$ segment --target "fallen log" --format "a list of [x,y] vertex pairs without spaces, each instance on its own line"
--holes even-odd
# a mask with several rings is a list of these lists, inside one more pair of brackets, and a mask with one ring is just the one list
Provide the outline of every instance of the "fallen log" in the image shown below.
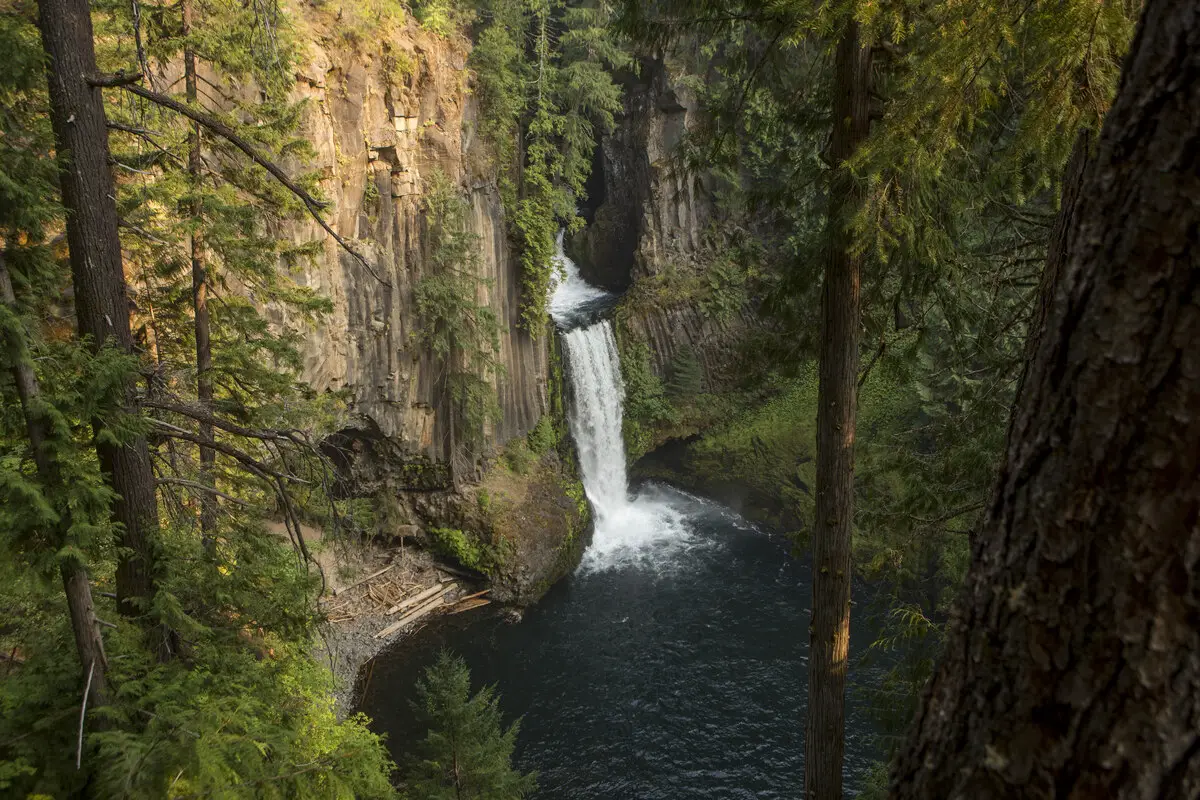
[[439,570],[451,575],[474,581],[482,580],[480,575],[446,565],[442,563],[438,563],[434,566]]
[[452,614],[456,614],[460,613],[484,606],[489,605],[491,601],[480,598],[461,601],[453,606],[448,613]]
[[394,568],[395,564],[391,564],[345,587],[340,588],[335,588],[332,593],[335,597],[375,578]]
[[373,636],[377,639],[385,638],[390,635],[412,623],[439,607],[443,605],[443,596],[438,596],[407,614],[391,625]]
[[439,582],[411,598],[405,600],[393,606],[386,611],[386,615],[390,615],[405,610],[423,602],[433,596],[454,586],[453,582]]
[[492,590],[489,588],[464,597],[459,598],[456,602],[456,604],[460,604],[465,602],[471,600],[478,598],[485,594],[489,593]]

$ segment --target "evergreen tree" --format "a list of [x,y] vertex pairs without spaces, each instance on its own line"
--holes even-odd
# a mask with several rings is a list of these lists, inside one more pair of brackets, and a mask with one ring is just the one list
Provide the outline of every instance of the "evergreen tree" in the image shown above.
[[972,547],[972,564],[947,636],[947,645],[892,774],[892,798],[958,797],[1195,797],[1200,789],[1200,749],[1196,733],[1200,710],[1200,629],[1194,624],[1200,605],[1200,525],[1200,371],[1195,369],[1200,269],[1200,163],[1200,17],[1195,0],[1149,0],[1112,108],[1063,233],[1058,261],[1050,263],[1043,302],[992,502]]
[[669,395],[674,399],[684,399],[693,398],[703,390],[703,369],[695,351],[691,346],[685,345],[679,349],[671,363],[669,379],[665,385]]
[[431,352],[439,367],[438,380],[444,394],[456,407],[451,421],[461,420],[466,430],[449,432],[450,439],[474,446],[482,442],[486,426],[500,419],[500,408],[493,382],[502,376],[503,366],[498,360],[502,327],[494,311],[478,299],[479,238],[467,229],[469,206],[459,187],[453,186],[444,173],[436,170],[427,181],[424,196],[429,247],[426,260],[427,272],[417,281],[413,291],[419,323],[414,332],[414,340]]
[[416,754],[406,776],[405,786],[412,796],[428,800],[518,800],[536,789],[536,774],[522,774],[510,764],[520,723],[516,721],[506,729],[502,728],[501,713],[494,687],[486,687],[471,695],[469,670],[461,659],[443,651],[417,684],[419,702],[414,705],[418,719],[430,728],[416,749]]
[[[48,103],[31,7],[0,16],[0,38],[15,67],[0,77],[4,119],[0,164],[0,456],[0,606],[6,609],[2,649],[20,655],[0,680],[0,794],[65,796],[85,790],[100,796],[384,797],[393,795],[388,754],[360,716],[338,722],[332,706],[330,673],[312,659],[314,578],[262,521],[278,514],[300,549],[297,503],[318,501],[324,473],[311,441],[335,423],[336,401],[314,399],[297,381],[296,326],[267,324],[262,304],[291,309],[291,324],[329,303],[293,285],[283,268],[301,252],[281,246],[270,216],[317,204],[302,186],[262,155],[261,142],[276,142],[285,155],[295,116],[284,103],[248,103],[261,125],[243,127],[191,102],[133,84],[129,75],[99,76],[90,59],[94,17],[104,65],[137,63],[146,82],[182,54],[180,9],[129,20],[127,5],[92,15],[86,5],[50,0],[39,13],[52,91]],[[250,36],[253,9],[214,3],[197,37],[210,37],[194,50],[222,66],[209,75],[257,74],[269,97],[291,77],[259,68],[279,55]],[[193,256],[205,257],[205,282],[218,302],[212,311],[212,403],[198,387]],[[204,186],[196,187],[195,128],[156,109],[182,114],[214,135],[200,152]],[[70,270],[45,238],[66,220]],[[63,290],[75,277],[74,310],[84,337],[71,338]],[[97,82],[137,98],[133,104],[100,102]],[[61,162],[62,203],[47,158],[54,137]],[[128,302],[125,274],[134,278],[136,304]],[[201,447],[218,454],[204,470]],[[130,235],[118,242],[118,224]]]

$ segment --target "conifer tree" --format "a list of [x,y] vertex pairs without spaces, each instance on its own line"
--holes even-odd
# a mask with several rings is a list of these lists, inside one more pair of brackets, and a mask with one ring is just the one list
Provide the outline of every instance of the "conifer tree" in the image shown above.
[[1026,798],[1043,797],[1188,798],[1200,792],[1200,631],[1194,623],[1200,606],[1200,525],[1200,373],[1195,364],[1200,302],[1200,149],[1200,10],[1195,0],[1149,0],[1091,164],[1087,166],[1051,274],[1009,433],[1005,457],[983,527],[973,541],[971,567],[947,634],[947,645],[911,732],[893,767],[891,797],[916,799],[932,797]]
[[471,695],[469,670],[462,660],[443,651],[418,683],[415,711],[419,720],[430,727],[419,745],[406,777],[405,786],[412,796],[432,800],[518,800],[536,789],[536,775],[519,773],[511,762],[519,725],[517,721],[504,730],[494,687],[486,687]]
[[[123,271],[114,186],[109,167],[107,128],[101,93],[91,82],[97,75],[91,16],[87,3],[76,0],[44,0],[38,4],[38,22],[46,54],[50,106],[74,286],[75,310],[80,337],[88,341],[97,355],[108,346],[131,356],[136,350],[129,322],[130,303]],[[117,571],[117,593],[121,612],[128,616],[144,617],[152,612],[158,568],[154,551],[159,519],[153,472],[145,435],[141,432],[111,430],[98,416],[93,422],[96,451],[114,493],[114,515],[121,526],[121,543],[127,554],[120,559]],[[127,374],[114,380],[113,398],[123,414],[136,416],[133,375]],[[155,646],[162,658],[169,657],[174,646],[172,631],[160,627]]]

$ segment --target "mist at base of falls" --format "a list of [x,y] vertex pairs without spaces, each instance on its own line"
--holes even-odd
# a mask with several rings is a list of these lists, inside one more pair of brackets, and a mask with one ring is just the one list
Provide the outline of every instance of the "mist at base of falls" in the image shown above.
[[[495,683],[506,720],[522,719],[515,756],[518,769],[539,771],[538,800],[667,800],[695,798],[796,798],[802,789],[811,574],[806,563],[791,556],[789,541],[757,529],[720,505],[655,483],[629,490],[621,426],[624,393],[612,324],[601,316],[616,298],[585,283],[574,265],[561,254],[562,272],[550,308],[560,331],[569,386],[568,416],[587,496],[594,513],[594,535],[577,571],[557,585],[516,624],[489,610],[445,618],[377,659],[362,702],[399,762],[424,731],[415,729],[411,709],[416,680],[444,646],[463,657],[471,668],[474,688]],[[884,666],[857,663],[874,637],[874,624],[856,609],[852,635],[845,769],[848,796],[853,796],[870,766],[883,757],[860,690],[880,683]]]
[[563,253],[563,238],[559,234],[557,259],[560,272],[550,303],[550,312],[559,327],[570,390],[568,415],[571,433],[578,452],[583,484],[594,513],[594,532],[592,542],[585,554],[580,569],[596,571],[637,562],[651,562],[677,548],[688,546],[691,540],[683,512],[653,493],[629,494],[622,428],[624,395],[618,348],[610,319],[595,319],[596,311],[612,304],[612,295],[586,283],[574,263]]

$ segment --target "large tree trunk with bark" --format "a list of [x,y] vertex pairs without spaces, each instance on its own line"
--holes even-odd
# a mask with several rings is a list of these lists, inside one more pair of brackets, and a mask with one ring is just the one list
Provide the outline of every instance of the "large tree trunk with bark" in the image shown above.
[[[130,305],[124,278],[113,180],[110,171],[106,124],[100,90],[89,83],[96,70],[92,27],[88,0],[39,0],[39,25],[46,54],[50,103],[63,203],[67,211],[66,228],[75,295],[75,308],[80,336],[89,338],[94,350],[109,344],[129,353],[135,352],[129,322]],[[119,560],[116,577],[119,607],[123,614],[133,617],[145,615],[154,590],[154,561],[151,542],[159,525],[154,479],[146,440],[141,436],[114,445],[95,422],[95,441],[100,463],[117,495],[113,514],[122,527],[120,544],[128,552]],[[125,408],[132,414],[135,406],[134,386],[130,382],[124,400]],[[164,636],[158,647],[164,653],[168,637]]]
[[909,738],[893,769],[894,798],[1154,798],[1186,800],[1200,796],[1200,4],[1193,0],[1150,0],[1078,201],[1044,324],[1014,412],[1004,467],[984,526],[976,540],[964,594],[949,627],[946,649]]
[[[207,412],[211,413],[213,395],[210,320],[208,306],[208,284],[206,254],[201,230],[195,227],[190,238],[198,403]],[[200,226],[204,207],[200,197],[203,178],[202,137],[200,123],[192,122],[189,138],[188,167],[192,197],[189,210],[194,225]],[[184,39],[185,96],[188,103],[194,106],[198,103],[197,56],[190,40],[193,30],[194,0],[183,0],[182,15],[182,32]],[[210,552],[215,545],[217,499],[212,493],[201,492],[199,496],[201,536]],[[206,486],[215,487],[214,473],[216,453],[212,447],[199,445],[200,480]],[[211,423],[199,422],[200,439],[211,442],[215,434]]]
[[[61,559],[60,571],[73,632],[84,675],[92,673],[91,706],[95,707],[107,703],[106,669],[107,661],[100,626],[95,611],[87,569],[76,557]],[[47,496],[53,501],[64,492],[56,445],[52,440],[51,425],[44,412],[39,387],[25,339],[14,331],[15,340],[9,346],[15,364],[11,371],[25,421],[30,448],[40,481]],[[15,315],[18,311],[18,305],[3,250],[0,250],[0,302],[10,307]],[[63,501],[56,504],[60,516],[54,538],[55,546],[61,548],[70,544],[71,511]]]
[[817,430],[816,515],[813,536],[813,587],[809,663],[809,687],[805,763],[805,793],[808,800],[841,800],[844,746],[845,696],[850,617],[851,540],[853,523],[854,457],[860,329],[860,276],[863,256],[853,251],[851,220],[864,201],[863,189],[845,164],[869,133],[870,50],[860,43],[859,25],[849,20],[836,50],[831,155],[833,165],[827,225],[828,248],[823,287]]

